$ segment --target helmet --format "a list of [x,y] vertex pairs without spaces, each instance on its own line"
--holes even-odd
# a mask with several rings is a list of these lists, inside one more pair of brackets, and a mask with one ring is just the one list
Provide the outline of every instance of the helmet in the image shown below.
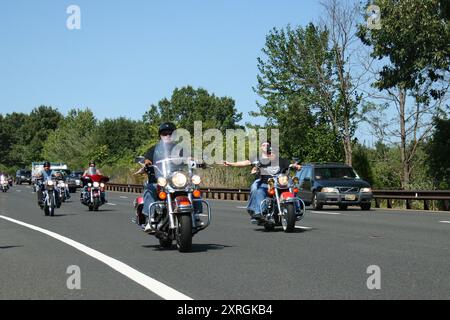
[[51,167],[51,165],[49,161],[45,161],[43,165],[43,167]]
[[161,134],[161,132],[166,131],[172,131],[172,132],[176,130],[176,125],[170,122],[167,122],[160,125],[158,133]]
[[89,161],[89,166],[94,165],[95,167],[96,164],[94,160],[90,160],[92,161]]

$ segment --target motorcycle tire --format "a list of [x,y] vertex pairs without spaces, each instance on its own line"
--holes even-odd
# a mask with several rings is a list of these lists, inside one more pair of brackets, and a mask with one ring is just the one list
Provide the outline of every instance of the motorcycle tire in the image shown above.
[[49,208],[49,212],[50,216],[54,216],[55,208],[56,207],[55,203],[55,199],[53,194],[51,193],[49,194],[50,200],[50,206],[47,208]]
[[292,233],[295,229],[296,216],[295,213],[295,208],[293,203],[290,203],[286,204],[286,209],[285,213],[283,217],[281,217],[283,230],[287,233]]
[[178,217],[178,227],[176,231],[177,249],[178,247],[179,252],[188,252],[191,250],[192,244],[192,219],[190,215],[182,215]]
[[44,211],[45,216],[49,216],[49,207],[46,205],[45,204]]

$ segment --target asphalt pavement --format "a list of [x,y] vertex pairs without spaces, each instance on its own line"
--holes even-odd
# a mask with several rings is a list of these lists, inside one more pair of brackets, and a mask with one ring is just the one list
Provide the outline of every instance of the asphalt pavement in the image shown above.
[[[90,212],[79,201],[79,193],[72,194],[72,199],[57,210],[55,217],[46,217],[36,204],[36,195],[29,186],[13,186],[7,193],[0,193],[0,299],[127,299],[266,300],[349,299],[450,299],[450,213],[374,209],[370,211],[363,211],[355,207],[345,211],[330,207],[320,211],[307,210],[305,218],[298,223],[295,233],[287,234],[280,229],[270,232],[251,224],[242,201],[210,201],[212,209],[212,225],[194,237],[192,253],[179,253],[174,245],[170,250],[161,250],[157,239],[144,233],[133,222],[133,201],[137,194],[108,192],[109,203],[100,208],[100,212]],[[70,287],[70,283],[79,283],[80,289]],[[79,272],[73,272],[74,265]]]

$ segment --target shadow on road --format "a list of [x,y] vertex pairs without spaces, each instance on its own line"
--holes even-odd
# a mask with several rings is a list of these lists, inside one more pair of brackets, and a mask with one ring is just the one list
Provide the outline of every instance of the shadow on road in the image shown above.
[[[210,250],[221,250],[225,248],[229,248],[233,246],[231,246],[216,244],[192,244],[192,248],[190,252],[193,253],[206,252]],[[164,249],[159,245],[142,245],[142,247],[147,248],[152,248],[156,251],[176,250],[176,245],[172,245],[172,247],[168,249]]]
[[[256,231],[266,233],[284,233],[284,230],[280,227],[279,227],[272,230],[268,231],[263,228],[254,229],[254,231]],[[310,227],[302,229],[297,228],[292,231],[294,232],[290,232],[290,234],[301,233],[303,233],[311,231],[316,230],[316,228],[308,228]]]
[[16,246],[0,246],[0,249],[5,249],[18,248],[23,247],[22,245],[18,245]]

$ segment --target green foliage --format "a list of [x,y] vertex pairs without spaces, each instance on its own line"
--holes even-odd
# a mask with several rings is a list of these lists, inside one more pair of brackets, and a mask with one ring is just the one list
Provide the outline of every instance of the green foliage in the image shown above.
[[[434,82],[444,79],[444,73],[449,71],[450,63],[450,52],[449,48],[450,38],[450,32],[448,16],[444,12],[448,7],[448,1],[436,0],[376,0],[368,2],[380,6],[381,16],[381,30],[369,30],[366,25],[361,25],[358,34],[362,41],[373,48],[372,56],[379,59],[388,58],[390,64],[384,66],[380,73],[380,78],[375,83],[376,87],[383,89],[393,88],[400,85],[406,89],[411,89],[419,87],[426,81]],[[427,93],[436,98],[440,92],[435,88],[431,87]]]
[[373,174],[372,164],[370,162],[370,150],[366,147],[359,144],[355,146],[353,154],[353,167],[362,179],[367,180],[372,186],[375,180]]
[[[237,123],[242,119],[242,113],[237,112],[235,106],[235,102],[232,98],[226,97],[218,97],[201,88],[195,89],[190,86],[187,86],[180,89],[176,88],[173,92],[169,101],[166,97],[159,101],[157,106],[153,105],[149,108],[151,109],[144,114],[144,122],[156,129],[162,122],[170,121],[176,123],[178,128],[184,128],[193,134],[195,121],[202,121],[203,125],[203,129],[215,128],[223,132],[227,129],[234,129],[240,127]],[[157,129],[151,132],[153,137],[157,136]]]
[[[306,28],[299,27],[293,30],[289,25],[286,29],[279,30],[275,28],[267,35],[265,46],[262,51],[266,59],[258,58],[258,85],[255,91],[267,102],[258,105],[259,111],[250,114],[257,116],[263,116],[267,119],[266,126],[271,127],[277,127],[280,131],[280,148],[283,156],[300,158],[301,162],[307,160],[320,161],[342,161],[344,153],[343,144],[345,134],[353,135],[356,104],[352,104],[350,108],[344,107],[341,93],[336,75],[336,68],[334,50],[329,48],[328,31],[320,29],[310,23]],[[344,134],[344,127],[349,128]]]
[[428,173],[433,179],[434,186],[440,189],[449,189],[450,187],[450,120],[437,118],[434,120],[435,124],[435,130],[432,138],[426,149],[426,163],[428,163]]

